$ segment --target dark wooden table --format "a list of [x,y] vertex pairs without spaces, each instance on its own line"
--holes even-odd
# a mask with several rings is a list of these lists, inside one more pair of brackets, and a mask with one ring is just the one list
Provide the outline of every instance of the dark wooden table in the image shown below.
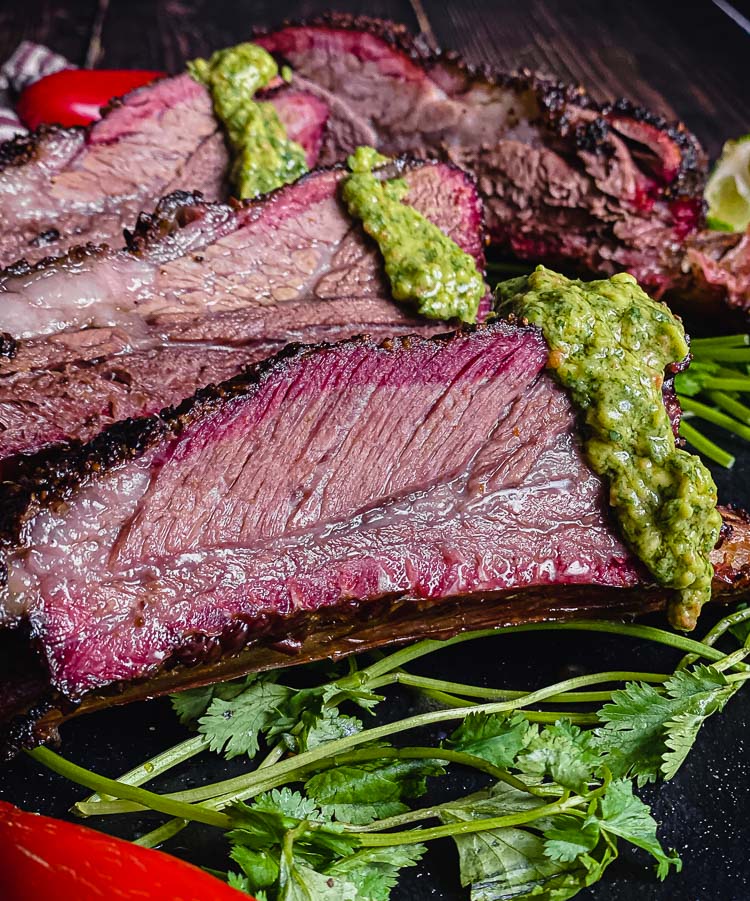
[[[423,31],[437,44],[457,49],[473,60],[508,69],[526,66],[584,84],[599,100],[624,95],[667,116],[685,120],[714,157],[725,139],[750,132],[750,1],[593,0],[458,0],[447,2],[380,0],[378,4],[354,1],[336,3],[337,10],[391,17]],[[750,865],[748,858],[750,795],[750,688],[720,716],[709,722],[684,768],[671,783],[647,790],[666,845],[676,847],[686,860],[683,873],[660,886],[649,864],[637,853],[625,852],[602,884],[578,897],[627,901],[749,901]],[[0,0],[0,60],[6,58],[23,38],[46,43],[77,64],[180,70],[185,60],[244,39],[253,25],[315,15],[331,8],[328,2],[263,0]],[[505,639],[470,658],[458,651],[435,662],[440,671],[460,672],[462,679],[534,687],[561,677],[562,673],[627,667],[644,670],[673,665],[676,661],[662,651],[616,641],[574,639],[564,644],[538,636],[533,639]],[[112,776],[183,737],[164,700],[84,718],[65,729],[67,755]],[[82,792],[23,758],[0,772],[0,795],[29,808],[62,816]],[[422,873],[408,878],[393,894],[394,901],[456,901],[467,896],[458,886],[453,848],[440,842],[429,854]],[[735,444],[741,460],[733,473],[716,472],[722,499],[750,505],[750,455]],[[195,860],[220,867],[224,849],[202,833],[185,832],[172,849]],[[130,835],[142,824],[128,818],[103,824],[112,831]],[[205,776],[199,764],[180,777],[183,786]],[[228,767],[216,758],[209,775],[221,779]],[[452,791],[471,789],[457,776]]]

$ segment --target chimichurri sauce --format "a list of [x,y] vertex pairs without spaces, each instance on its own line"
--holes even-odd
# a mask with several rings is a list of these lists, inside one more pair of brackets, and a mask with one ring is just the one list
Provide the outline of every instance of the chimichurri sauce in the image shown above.
[[541,329],[550,349],[548,365],[584,414],[588,433],[583,447],[591,467],[609,482],[610,499],[626,541],[661,585],[676,589],[679,594],[670,607],[670,620],[677,629],[692,630],[703,603],[710,599],[713,568],[709,556],[718,539],[722,519],[716,509],[717,493],[712,477],[698,457],[677,448],[661,394],[665,367],[689,353],[682,324],[668,309],[645,294],[631,275],[621,273],[607,280],[587,282],[572,280],[539,266],[533,274],[499,284],[496,295],[499,311],[510,310]]
[[273,105],[266,102],[258,102],[253,99],[257,91],[270,83],[278,75],[278,67],[273,58],[260,46],[249,42],[215,52],[208,60],[198,58],[187,64],[190,75],[210,89],[216,114],[223,124],[233,152],[232,180],[239,198],[255,197],[295,180],[307,171],[305,151],[299,144],[289,139]]
[[472,323],[476,321],[480,301],[486,291],[483,278],[477,269],[475,260],[418,211],[402,202],[408,191],[406,183],[401,179],[383,179],[372,169],[389,161],[372,148],[360,147],[347,159],[351,174],[343,183],[342,194],[350,213],[362,221],[364,229],[379,244],[393,296],[396,300],[416,303],[418,312],[426,317],[445,320],[455,318]]

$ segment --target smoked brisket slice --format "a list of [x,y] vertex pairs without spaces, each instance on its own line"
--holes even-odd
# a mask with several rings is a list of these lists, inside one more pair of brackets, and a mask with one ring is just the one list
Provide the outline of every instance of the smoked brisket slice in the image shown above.
[[[697,139],[680,123],[671,123],[624,100],[599,106],[582,89],[525,72],[511,75],[469,65],[455,53],[434,53],[401,26],[364,17],[333,15],[307,23],[293,24],[257,36],[257,42],[293,67],[297,86],[317,84],[326,96],[335,96],[361,132],[369,131],[382,153],[408,153],[451,161],[475,173],[485,203],[490,237],[500,249],[520,258],[606,275],[629,270],[644,288],[659,296],[667,293],[674,308],[707,316],[718,315],[717,326],[750,311],[750,245],[746,237],[705,231],[704,188],[707,161]],[[342,115],[326,126],[321,163],[349,151],[349,125],[337,143],[336,134]]]
[[[538,331],[500,322],[439,337],[401,337],[378,344],[365,337],[319,346],[293,346],[218,387],[205,389],[173,412],[112,427],[87,445],[58,448],[27,462],[17,481],[4,483],[0,504],[3,583],[0,617],[4,661],[14,661],[0,688],[7,751],[51,736],[61,718],[74,712],[201,683],[248,670],[351,652],[429,634],[445,635],[474,626],[596,614],[611,616],[657,608],[669,593],[654,586],[618,537],[607,512],[605,487],[583,461],[570,400],[546,372],[547,346]],[[748,524],[735,516],[716,558],[716,591],[744,592],[750,579]]]
[[[310,166],[340,161],[359,144],[373,144],[383,152],[449,160],[476,173],[486,206],[490,236],[499,249],[520,258],[605,275],[627,269],[654,295],[667,295],[675,308],[719,327],[745,321],[750,304],[750,238],[706,231],[703,195],[707,161],[697,140],[681,123],[671,123],[624,100],[599,106],[582,89],[525,72],[510,74],[470,66],[456,54],[431,52],[401,25],[363,17],[334,15],[257,35],[257,41],[294,67],[292,83],[267,91],[291,137],[304,145]],[[207,91],[185,74],[139,89],[120,100],[103,120],[87,130],[52,128],[0,146],[0,267],[25,256],[31,262],[85,241],[120,243],[121,231],[172,189],[199,190],[210,200],[228,199],[228,152]]]
[[[229,195],[228,175],[229,159],[222,128],[214,115],[209,92],[185,73],[136,90],[114,103],[103,119],[87,128],[45,128],[0,145],[0,268],[25,257],[30,263],[85,242],[122,244],[123,229],[132,227],[140,211],[152,209],[160,197],[178,189],[201,191],[207,200],[225,200]],[[316,164],[329,108],[317,98],[286,85],[266,92],[292,138],[304,146],[310,167]]]
[[[0,460],[13,454],[28,453],[61,439],[89,439],[114,421],[153,413],[179,402],[207,384],[221,382],[292,341],[319,342],[364,333],[386,337],[405,332],[446,330],[443,323],[429,323],[392,300],[379,252],[338,198],[343,169],[317,171],[261,200],[234,204],[206,203],[193,194],[174,194],[162,201],[151,216],[142,215],[125,251],[93,246],[71,249],[66,255],[29,266],[19,265],[0,276],[0,331],[13,336],[13,351],[0,359]],[[386,171],[403,175],[410,187],[409,201],[484,266],[481,204],[473,180],[451,165],[400,162]]]

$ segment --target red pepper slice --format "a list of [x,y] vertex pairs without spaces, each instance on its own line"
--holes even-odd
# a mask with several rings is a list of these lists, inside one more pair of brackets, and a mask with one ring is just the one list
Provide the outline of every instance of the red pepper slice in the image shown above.
[[143,70],[102,70],[71,69],[58,72],[40,79],[23,90],[17,104],[17,113],[25,126],[32,130],[42,124],[58,124],[63,126],[86,125],[101,118],[100,109],[112,100],[165,74],[159,71]]
[[252,901],[249,896],[234,889],[196,867],[164,853],[144,848],[103,834],[91,829],[48,817],[25,812],[5,802],[0,802],[0,895],[4,901],[106,901],[219,901]]

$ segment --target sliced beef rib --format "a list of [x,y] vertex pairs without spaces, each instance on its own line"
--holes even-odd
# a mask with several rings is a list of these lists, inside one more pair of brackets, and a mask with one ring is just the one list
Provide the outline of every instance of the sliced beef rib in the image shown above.
[[[309,23],[292,25],[256,37],[259,42],[294,67],[293,83],[270,94],[291,136],[306,147],[309,165],[339,161],[358,144],[374,144],[384,152],[450,160],[475,172],[486,204],[492,241],[516,257],[608,275],[628,270],[652,293],[668,296],[675,308],[721,326],[744,321],[750,306],[750,242],[746,237],[705,232],[703,193],[707,163],[696,138],[680,123],[671,123],[624,100],[599,106],[582,89],[525,72],[513,75],[470,66],[455,53],[431,53],[401,25],[367,18],[335,15]],[[208,199],[227,199],[228,157],[206,90],[184,74],[135,91],[88,131],[51,129],[0,147],[0,267],[24,256],[31,261],[86,240],[118,242],[122,227],[130,227],[141,209],[152,209],[161,195],[178,188],[203,191]]]
[[[0,356],[0,458],[33,451],[55,440],[92,437],[111,421],[150,414],[180,401],[208,383],[222,381],[291,341],[333,340],[362,332],[384,337],[408,331],[439,331],[446,326],[421,320],[391,298],[378,249],[347,212],[338,195],[342,168],[314,172],[262,200],[231,205],[203,202],[193,195],[177,194],[164,199],[152,216],[142,216],[126,251],[93,246],[71,249],[66,255],[31,266],[17,265],[0,277],[0,331],[12,336],[6,357]],[[452,165],[401,162],[387,172],[404,176],[411,188],[407,200],[484,265],[481,205],[473,181]]]
[[[0,708],[9,723],[9,744],[37,741],[54,728],[66,703],[95,707],[122,690],[120,701],[279,662],[281,648],[290,660],[335,655],[433,632],[444,634],[467,627],[604,612],[608,615],[660,606],[669,593],[654,586],[618,537],[607,512],[604,486],[581,458],[575,415],[566,393],[546,374],[547,346],[538,331],[501,322],[435,338],[403,337],[376,344],[365,337],[317,347],[293,346],[218,387],[205,389],[174,412],[112,427],[83,447],[52,450],[2,489],[0,531],[5,586],[0,601],[6,660],[26,658],[1,685]],[[739,593],[748,588],[750,552],[746,525],[740,525],[716,555],[716,588]]]
[[[185,73],[136,90],[114,103],[104,118],[87,128],[45,128],[0,146],[0,266],[6,266],[23,257],[31,262],[89,241],[121,245],[123,229],[132,227],[140,211],[152,209],[160,197],[178,189],[201,191],[208,200],[224,200],[230,195],[227,180],[229,160],[222,129],[215,117],[209,92]],[[291,137],[304,145],[310,167],[316,164],[328,111],[323,101],[294,88],[283,86],[266,92]]]
[[[349,119],[385,153],[408,153],[452,161],[476,174],[486,208],[490,236],[496,245],[518,257],[609,275],[620,270],[630,271],[645,288],[658,295],[669,293],[672,305],[706,315],[750,310],[750,246],[741,237],[701,231],[705,225],[703,193],[707,161],[697,140],[681,123],[671,123],[626,101],[598,106],[582,89],[524,72],[512,75],[470,66],[456,54],[430,52],[402,26],[363,17],[333,15],[309,23],[293,24],[257,36],[258,42],[292,66],[299,86],[315,84],[349,110]],[[321,162],[349,151],[351,128],[341,129],[342,114],[326,127]]]

